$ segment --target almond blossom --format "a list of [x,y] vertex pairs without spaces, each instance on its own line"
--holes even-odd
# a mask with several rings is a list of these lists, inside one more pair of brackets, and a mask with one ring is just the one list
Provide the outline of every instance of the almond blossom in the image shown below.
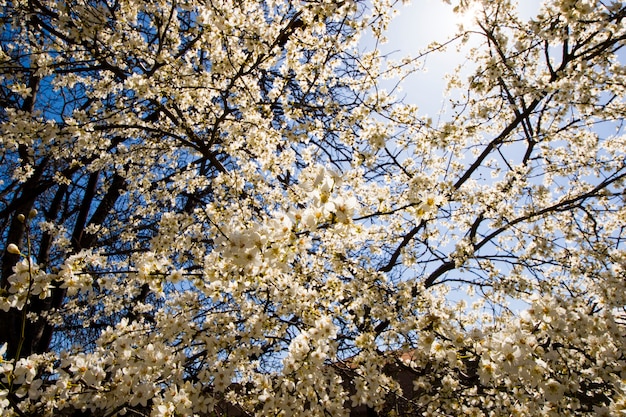
[[[407,56],[385,53],[382,46],[392,18],[407,1],[363,0],[61,1],[44,1],[0,1],[3,19],[0,41],[0,235],[3,239],[0,286],[0,412],[3,416],[112,415],[269,415],[572,416],[617,415],[626,409],[626,270],[624,185],[626,181],[624,25],[624,2],[546,0],[532,17],[522,17],[512,1],[447,1],[456,12],[472,14],[450,39],[416,39]],[[449,69],[441,115],[427,115],[401,95],[400,89],[442,52],[465,56],[464,66]]]

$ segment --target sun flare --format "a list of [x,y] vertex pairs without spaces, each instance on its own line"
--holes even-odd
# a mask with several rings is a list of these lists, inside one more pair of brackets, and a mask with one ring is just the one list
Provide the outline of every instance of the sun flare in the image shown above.
[[466,30],[476,26],[476,21],[479,16],[480,6],[475,3],[471,3],[468,5],[462,6],[460,5],[454,8],[454,14],[453,21],[456,26],[461,30],[465,29]]

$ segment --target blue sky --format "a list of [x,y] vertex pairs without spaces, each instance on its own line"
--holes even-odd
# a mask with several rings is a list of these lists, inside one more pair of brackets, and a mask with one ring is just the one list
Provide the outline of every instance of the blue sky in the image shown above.
[[[452,12],[453,6],[445,4],[443,0],[413,0],[412,4],[398,7],[399,13],[392,22],[387,35],[388,43],[381,48],[384,53],[392,53],[391,58],[397,59],[404,55],[415,54],[433,41],[443,42],[454,34],[458,24],[462,22],[467,27],[471,16],[462,17]],[[465,58],[465,52],[458,53],[453,45],[447,53],[430,55],[425,63],[425,70],[411,76],[404,85],[402,94],[408,103],[417,104],[421,115],[427,114],[434,118],[440,111],[445,100],[444,93],[445,84],[444,75],[453,71],[456,66],[464,62]],[[541,0],[522,0],[518,9],[522,17],[528,18],[537,13]]]

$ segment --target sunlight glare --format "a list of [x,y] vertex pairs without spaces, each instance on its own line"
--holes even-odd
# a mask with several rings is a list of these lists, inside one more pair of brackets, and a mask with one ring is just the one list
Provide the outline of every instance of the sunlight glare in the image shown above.
[[468,30],[477,24],[475,20],[479,17],[480,6],[472,1],[470,4],[463,6],[459,5],[454,8],[454,14],[453,21],[456,26],[459,30]]

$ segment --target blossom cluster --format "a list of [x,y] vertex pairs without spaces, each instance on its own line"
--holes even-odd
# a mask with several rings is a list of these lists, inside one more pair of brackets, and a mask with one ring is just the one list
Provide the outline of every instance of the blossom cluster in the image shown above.
[[[623,199],[626,180],[626,68],[620,54],[626,39],[624,2],[547,0],[532,19],[520,18],[512,1],[456,1],[456,11],[472,10],[478,22],[446,41],[431,43],[411,56],[392,61],[379,49],[392,16],[401,6],[394,0],[274,0],[27,2],[0,1],[3,19],[0,40],[0,82],[3,108],[0,121],[0,234],[4,241],[0,282],[0,414],[10,417],[83,414],[173,416],[186,415],[339,416],[376,411],[379,415],[564,416],[620,415],[626,408],[626,206]],[[439,118],[427,117],[395,95],[388,82],[402,82],[429,63],[428,58],[454,46],[467,53],[468,66],[447,76],[449,94]]]

